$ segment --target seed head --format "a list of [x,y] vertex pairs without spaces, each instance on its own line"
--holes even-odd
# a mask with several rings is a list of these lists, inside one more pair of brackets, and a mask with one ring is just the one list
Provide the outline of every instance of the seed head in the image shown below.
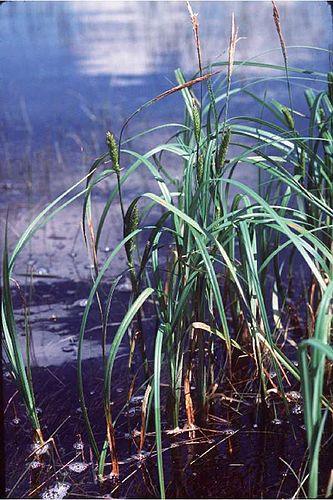
[[[132,204],[131,204],[126,214],[125,221],[125,236],[126,236],[133,232],[138,228],[139,222],[139,211],[136,203]],[[132,237],[126,244],[126,249],[129,256],[131,256],[135,248],[135,237]]]
[[231,132],[230,128],[227,128],[224,134],[220,148],[218,154],[218,169],[223,167],[224,165],[225,159],[228,149],[231,137]]
[[305,177],[306,165],[306,157],[305,150],[303,149],[301,150],[300,161],[300,172],[303,179]]
[[197,168],[197,180],[199,185],[202,183],[204,171],[204,160],[202,155],[200,155],[198,159]]
[[110,157],[112,161],[113,168],[116,173],[119,173],[120,171],[119,159],[118,150],[117,144],[113,134],[112,133],[108,131],[106,134],[106,141],[109,151]]
[[201,128],[201,123],[200,114],[196,104],[194,100],[193,99],[192,106],[192,113],[193,117],[194,133],[197,144],[200,140]]
[[289,128],[292,130],[294,130],[295,126],[294,120],[290,111],[287,107],[282,107],[281,110],[285,118]]

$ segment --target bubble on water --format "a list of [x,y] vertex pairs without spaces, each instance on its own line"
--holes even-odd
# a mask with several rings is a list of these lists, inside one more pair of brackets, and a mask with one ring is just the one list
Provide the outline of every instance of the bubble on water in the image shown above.
[[72,305],[72,307],[78,307],[85,308],[88,302],[87,299],[78,299],[80,300],[76,300]]
[[298,367],[299,364],[298,361],[294,360],[296,361],[293,361],[293,365],[297,367]]
[[233,435],[235,432],[235,430],[231,429],[225,429],[223,432],[224,434],[229,435]]
[[306,430],[306,426],[304,424],[299,427],[303,430]]
[[50,448],[50,443],[47,443],[43,445],[39,442],[35,443],[31,446],[31,448],[32,452],[35,453],[36,456],[40,456],[44,455],[48,453]]
[[270,370],[269,374],[271,378],[275,378],[277,375],[275,370]]
[[293,414],[297,414],[295,415],[302,414],[303,410],[302,405],[298,404],[296,404],[292,407],[291,412]]
[[94,269],[94,264],[87,264],[83,267],[86,269]]
[[130,417],[134,417],[137,413],[136,408],[131,408],[126,412],[126,416]]
[[30,464],[30,468],[35,470],[40,468],[42,466],[41,462],[40,462],[36,460],[32,461]]
[[116,392],[118,393],[122,393],[124,390],[125,389],[121,387],[117,387],[119,388],[116,388]]
[[70,470],[78,474],[84,472],[89,466],[89,464],[82,462],[74,462],[70,464],[69,463],[68,467]]
[[111,247],[107,246],[103,249],[103,252],[108,253],[109,253],[111,249],[109,248]]
[[78,254],[74,251],[73,251],[69,253],[69,256],[73,258],[75,258],[77,255]]
[[137,405],[141,405],[142,401],[143,403],[144,396],[142,395],[140,396],[134,396],[130,399],[129,403],[134,406]]
[[37,272],[37,274],[42,276],[43,275],[47,275],[49,271],[45,268],[44,267],[40,267]]
[[83,443],[79,441],[80,442],[77,442],[73,444],[73,448],[78,451],[82,451],[84,448],[84,447]]
[[126,278],[123,282],[118,285],[117,290],[120,292],[131,292],[132,290],[132,284],[129,278]]
[[258,428],[258,424],[256,423],[254,423],[253,426],[253,428]]
[[182,432],[182,429],[178,426],[172,429],[166,430],[166,434],[171,435],[178,434]]
[[70,484],[69,483],[61,482],[57,482],[51,487],[46,490],[42,493],[42,498],[45,499],[61,499],[65,498],[65,497],[68,492],[70,488]]
[[17,417],[16,417],[12,420],[12,424],[16,426],[20,424],[21,420]]
[[290,401],[300,401],[302,400],[302,396],[300,392],[298,391],[290,391],[286,393],[286,398]]
[[138,453],[134,455],[133,454],[131,458],[138,461],[142,461],[146,459],[150,454],[150,453],[144,450],[140,450],[142,451]]
[[279,426],[282,425],[283,421],[281,419],[277,418],[276,418],[272,420],[272,424],[275,425]]
[[62,349],[63,352],[68,353],[74,352],[75,350],[74,346],[70,345],[68,346],[63,346]]
[[43,411],[40,407],[36,407],[36,412],[39,416],[40,415],[44,412]]

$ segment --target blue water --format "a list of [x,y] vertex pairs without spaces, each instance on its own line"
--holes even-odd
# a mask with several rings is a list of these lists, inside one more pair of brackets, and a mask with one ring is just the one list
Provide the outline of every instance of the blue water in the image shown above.
[[[2,223],[9,205],[9,239],[13,243],[35,214],[56,196],[83,176],[93,160],[105,150],[104,139],[106,130],[112,129],[116,135],[127,116],[146,101],[176,84],[174,70],[180,66],[188,79],[197,71],[196,53],[191,23],[185,2],[164,1],[158,2],[137,1],[101,2],[72,1],[6,2],[0,5],[0,59],[2,70],[0,89],[0,204]],[[284,64],[273,21],[271,1],[193,2],[193,10],[198,13],[204,65],[226,59],[232,11],[239,29],[240,38],[236,50],[236,59],[242,60],[261,55],[256,60]],[[330,6],[324,1],[290,1],[278,3],[285,42],[288,46],[320,46],[324,51],[295,48],[288,48],[289,64],[325,72],[331,67],[327,50],[332,45],[332,23]],[[75,271],[69,257],[79,227],[80,203],[67,209],[65,216],[56,219],[37,236],[30,249],[39,266],[52,272],[73,276],[80,270],[80,279],[90,274],[81,263],[86,261],[85,250],[81,251],[81,239],[75,249],[76,254],[82,252]],[[181,122],[183,114],[181,96],[173,95],[149,108],[135,119],[127,129],[127,136],[165,122]],[[279,81],[249,88],[288,103],[285,82]],[[237,114],[251,113],[260,114],[260,107],[239,94],[231,106],[231,112]],[[150,177],[142,173],[131,182],[128,197],[152,188]],[[253,67],[243,72],[235,68],[232,85],[237,86],[239,80],[249,85],[259,73]],[[146,138],[137,145],[141,151],[146,151],[171,133],[162,132]],[[111,228],[102,244],[112,248],[119,225],[119,216],[111,217]],[[304,106],[303,87],[293,86],[294,105],[300,112]],[[109,188],[107,182],[97,189],[96,209],[98,214]],[[252,173],[248,171],[245,181],[250,183]]]
[[[1,148],[8,148],[12,157],[14,145],[21,150],[15,152],[16,158],[21,156],[26,141],[33,150],[50,148],[51,160],[56,156],[54,149],[57,141],[63,153],[76,150],[76,145],[80,140],[90,153],[94,150],[94,141],[100,145],[104,137],[105,127],[111,127],[117,132],[122,121],[142,103],[175,84],[174,69],[180,66],[189,77],[196,71],[196,58],[191,25],[185,2],[70,2],[50,2],[11,2],[3,4],[0,11],[0,56],[2,69],[0,100],[1,120]],[[270,2],[211,2],[194,2],[193,7],[199,16],[204,62],[209,63],[226,57],[231,14],[234,10],[240,37],[247,38],[239,41],[236,53],[238,59],[250,58],[270,49],[278,49],[279,45],[272,18]],[[280,17],[286,44],[317,46],[327,49],[332,41],[331,16],[327,2],[314,1],[310,2],[280,2]],[[289,49],[289,63],[322,70],[328,69],[329,61],[327,53]],[[150,111],[149,120],[180,119],[181,113],[172,98]],[[283,63],[280,49],[261,58],[269,62]]]

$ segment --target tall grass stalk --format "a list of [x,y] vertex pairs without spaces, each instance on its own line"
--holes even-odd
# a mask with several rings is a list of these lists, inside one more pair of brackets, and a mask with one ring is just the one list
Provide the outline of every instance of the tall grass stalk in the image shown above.
[[319,459],[320,449],[326,419],[328,410],[323,413],[322,401],[325,371],[325,363],[326,359],[333,361],[333,348],[329,345],[330,341],[332,320],[333,282],[328,285],[319,306],[314,337],[303,341],[299,347],[299,353],[302,391],[304,402],[304,417],[309,453],[309,469],[308,492],[309,498],[318,498]]

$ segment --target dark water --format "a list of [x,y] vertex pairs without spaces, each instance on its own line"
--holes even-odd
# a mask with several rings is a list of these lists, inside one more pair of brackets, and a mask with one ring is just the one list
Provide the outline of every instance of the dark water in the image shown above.
[[[3,224],[9,207],[9,238],[12,245],[35,214],[64,190],[85,175],[93,159],[104,151],[104,132],[111,128],[117,135],[125,118],[144,102],[175,84],[174,68],[181,67],[189,78],[196,72],[196,58],[192,31],[186,6],[183,2],[21,2],[5,3],[0,6],[0,56],[2,71],[0,90],[0,217]],[[77,398],[75,365],[78,331],[90,283],[90,270],[80,231],[81,202],[76,202],[39,232],[19,259],[15,276],[28,290],[33,343],[32,361],[37,400],[45,433],[50,435],[62,424],[55,439],[65,461],[74,458],[73,444],[82,433],[85,446],[85,459],[90,460]],[[280,407],[281,424],[272,424],[272,414],[256,428],[258,418],[250,408],[242,418],[226,413],[226,422],[220,424],[220,434],[200,436],[198,444],[186,445],[186,437],[170,438],[170,451],[166,454],[168,491],[169,497],[255,498],[259,495],[269,498],[290,496],[298,486],[283,459],[297,471],[304,463],[304,431],[301,427],[301,416],[292,416],[293,429]],[[199,13],[204,61],[208,63],[226,58],[231,14],[234,10],[240,36],[247,38],[238,42],[236,59],[246,59],[262,54],[257,60],[279,64],[283,62],[272,18],[270,2],[206,2],[194,2],[194,10]],[[332,45],[331,11],[327,2],[279,2],[281,22],[288,49],[290,65],[323,71],[330,69],[329,53],[294,46],[317,46],[327,49]],[[83,358],[88,404],[92,411],[97,434],[103,438],[101,384],[102,376],[99,320],[97,311],[93,311]],[[8,487],[12,488],[27,465],[25,458],[29,453],[30,434],[19,399],[14,398],[6,413]],[[139,468],[134,458],[123,466],[123,478],[133,472],[117,494],[134,498],[156,496],[156,468],[151,461]],[[141,113],[126,132],[127,136],[165,122],[181,123],[183,113],[180,97],[173,96]],[[72,484],[71,493],[74,498],[98,494],[90,468],[81,476],[66,471],[59,477]],[[132,414],[130,425],[124,417],[116,430],[123,462],[136,451],[126,435],[139,424]],[[121,235],[117,212],[111,214],[101,244],[101,262]],[[128,200],[136,193],[154,189],[148,175],[140,174],[132,182],[126,194]],[[263,82],[259,91],[288,103],[285,84],[279,81],[266,87]],[[120,322],[128,295],[124,282],[110,326],[111,334]],[[124,347],[119,351],[117,388],[125,390],[126,370],[122,361],[129,351]],[[150,136],[136,146],[143,152],[168,137],[164,132]],[[106,183],[97,191],[94,203],[96,216],[100,211],[111,184]],[[259,113],[259,108],[249,108],[245,98],[237,98],[236,113]],[[300,111],[304,109],[303,90],[294,83],[294,105]],[[234,79],[249,83],[258,74],[250,68],[245,74],[235,70]],[[12,496],[24,494],[28,486],[27,475],[12,492]],[[21,301],[17,298],[15,305],[19,329],[24,325]],[[115,406],[119,411],[124,403],[125,392],[115,392]],[[111,274],[116,274],[126,264],[120,255]],[[7,399],[14,395],[14,388],[8,384]],[[38,276],[31,280],[24,275],[31,270]],[[253,182],[250,172],[243,180]]]
[[[13,243],[36,212],[62,192],[85,175],[92,161],[104,151],[105,130],[112,129],[117,135],[125,118],[141,104],[175,84],[174,69],[180,67],[189,78],[196,72],[196,56],[191,25],[186,5],[181,2],[76,2],[7,2],[0,6],[0,61],[3,69],[0,90],[0,206],[2,222],[9,206],[9,238]],[[199,14],[204,64],[226,59],[231,15],[234,11],[241,39],[237,45],[236,58],[241,60],[258,56],[256,60],[284,64],[272,18],[270,2],[208,2],[195,2],[195,9]],[[80,280],[90,276],[84,266],[86,257],[81,237],[74,241],[79,225],[79,203],[66,209],[66,216],[56,218],[36,236],[30,247],[34,267],[61,276]],[[280,4],[280,17],[287,46],[315,46],[328,49],[332,42],[331,12],[327,2],[287,2]],[[127,136],[165,122],[178,123],[182,121],[183,110],[180,96],[172,96],[148,109],[137,117],[127,131]],[[289,52],[289,64],[325,72],[330,66],[329,53],[291,47]],[[286,83],[279,81],[253,88],[287,103]],[[142,170],[132,181],[127,197],[154,188],[148,174]],[[113,247],[119,224],[119,215],[112,214],[102,242],[103,247]],[[136,145],[142,153],[169,136],[170,132],[151,135]],[[110,184],[106,182],[96,190],[95,210],[97,217]],[[234,71],[234,86],[239,79],[248,84],[258,71],[250,67],[245,73],[238,70]],[[301,111],[304,107],[303,90],[298,81],[294,81],[294,106]],[[249,101],[239,95],[232,109],[238,114],[249,112]],[[24,273],[29,251],[18,264]],[[79,255],[74,265],[69,255],[74,251]],[[246,174],[241,180],[251,183],[251,171]],[[252,104],[253,113],[260,114],[260,106]]]

